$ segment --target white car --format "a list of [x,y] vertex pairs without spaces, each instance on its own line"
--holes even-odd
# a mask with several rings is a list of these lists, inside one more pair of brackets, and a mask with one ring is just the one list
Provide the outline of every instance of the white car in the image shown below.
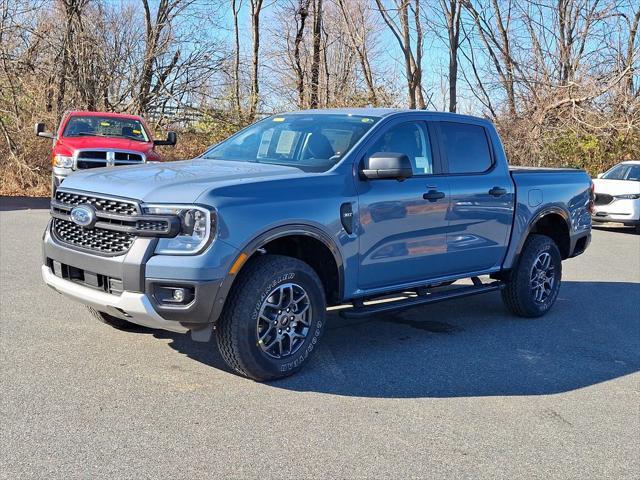
[[595,196],[595,207],[592,218],[594,222],[615,222],[630,226],[635,226],[638,231],[640,227],[640,160],[621,162],[593,180]]

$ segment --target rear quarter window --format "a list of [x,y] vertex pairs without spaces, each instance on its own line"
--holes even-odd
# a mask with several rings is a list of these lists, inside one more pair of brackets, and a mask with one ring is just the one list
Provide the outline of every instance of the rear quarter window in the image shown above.
[[486,171],[492,166],[492,160],[487,136],[484,128],[476,125],[453,122],[440,122],[440,133],[443,151],[448,163],[449,173],[459,174],[468,173],[481,173]]

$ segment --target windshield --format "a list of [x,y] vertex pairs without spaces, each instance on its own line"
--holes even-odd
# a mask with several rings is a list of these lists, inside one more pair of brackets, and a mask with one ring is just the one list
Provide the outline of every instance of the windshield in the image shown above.
[[378,118],[342,114],[338,115],[328,114],[293,114],[271,117],[252,125],[207,151],[202,157],[209,159],[213,159],[276,164],[296,167],[309,172],[323,172],[334,166],[367,131],[374,125]]
[[601,178],[608,179],[623,180],[640,181],[640,165],[628,164],[621,164],[614,167],[605,173]]
[[147,134],[140,121],[135,119],[120,118],[114,117],[86,116],[73,116],[69,118],[63,134],[64,137],[96,136],[125,138],[137,141],[145,142],[149,141]]

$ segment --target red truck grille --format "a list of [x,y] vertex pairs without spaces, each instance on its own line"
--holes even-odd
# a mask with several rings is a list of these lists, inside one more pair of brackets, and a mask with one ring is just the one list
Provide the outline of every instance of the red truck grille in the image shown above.
[[131,152],[115,151],[86,150],[78,152],[76,163],[78,169],[98,168],[113,165],[128,165],[142,163],[144,162],[144,156],[141,154]]

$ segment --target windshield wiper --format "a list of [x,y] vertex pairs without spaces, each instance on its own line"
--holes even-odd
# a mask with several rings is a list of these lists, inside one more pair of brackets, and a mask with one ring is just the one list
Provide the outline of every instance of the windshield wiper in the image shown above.
[[95,132],[82,132],[72,135],[67,135],[68,137],[83,136],[107,137],[110,138],[124,138],[131,139],[131,140],[144,142],[145,140],[136,137],[126,136],[128,135],[108,134],[103,134]]
[[114,135],[109,135],[110,137],[114,137],[131,139],[131,140],[144,142],[145,140],[138,137],[134,137],[125,135],[112,134]]
[[106,135],[95,132],[79,132],[79,133],[70,136],[97,136],[102,137],[106,136]]

